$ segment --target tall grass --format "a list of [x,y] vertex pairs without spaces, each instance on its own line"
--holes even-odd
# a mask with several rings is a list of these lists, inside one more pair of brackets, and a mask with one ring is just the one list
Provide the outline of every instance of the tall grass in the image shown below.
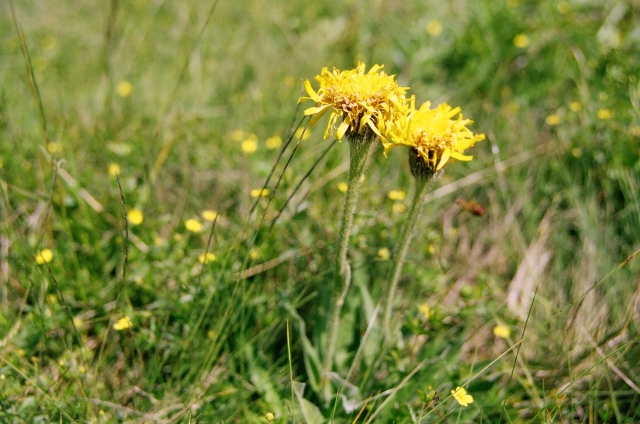
[[[638,307],[640,208],[639,110],[638,13],[630,2],[586,2],[463,1],[456,4],[304,2],[277,5],[253,0],[235,2],[82,1],[70,2],[2,2],[0,19],[0,421],[7,422],[230,422],[265,422],[271,412],[277,422],[639,422]],[[251,198],[251,189],[261,189],[280,152],[263,143],[274,134],[286,141],[303,81],[325,66],[352,67],[357,60],[381,64],[420,99],[459,105],[488,138],[473,147],[474,161],[448,167],[442,179],[428,192],[397,290],[395,321],[402,322],[400,344],[382,351],[382,306],[393,263],[377,252],[395,247],[408,203],[387,197],[390,190],[402,190],[411,198],[411,179],[404,151],[371,150],[349,247],[352,277],[337,336],[331,403],[324,403],[320,381],[329,301],[333,289],[342,198],[338,183],[347,181],[348,155],[344,145],[335,145],[315,164],[331,143],[314,127],[286,168],[279,162],[274,175],[283,177],[272,197]],[[462,408],[449,394],[462,385],[475,401]],[[144,219],[138,226],[124,220],[123,208],[143,211]],[[241,144],[253,134],[259,139],[257,152],[244,152]],[[36,256],[44,248],[52,249],[53,261],[38,266]],[[211,208],[219,213],[215,226],[200,215]],[[184,228],[191,217],[204,224],[198,233]],[[471,201],[482,206],[483,217],[462,208]],[[493,335],[498,323],[511,329],[507,339]],[[111,162],[120,165],[119,182],[107,172]],[[197,258],[208,251],[217,258],[204,264]],[[118,330],[113,326],[127,316],[132,324]],[[118,89],[123,80],[132,84],[130,93]],[[427,318],[418,308],[426,302],[431,312]]]

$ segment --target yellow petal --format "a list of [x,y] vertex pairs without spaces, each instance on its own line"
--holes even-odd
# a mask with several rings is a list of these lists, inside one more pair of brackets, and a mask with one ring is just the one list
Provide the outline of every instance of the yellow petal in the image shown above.
[[316,111],[312,113],[316,114],[311,118],[309,122],[309,126],[312,126],[316,124],[326,113],[331,107],[331,105],[325,105],[325,106],[307,109],[305,112],[305,115],[310,115],[311,113],[307,114],[307,112],[311,109],[316,109]]
[[473,156],[464,155],[458,152],[454,151],[450,151],[450,156],[458,160],[465,161],[471,161],[473,158]]
[[350,119],[349,118],[345,118],[345,119],[339,127],[337,131],[336,132],[336,139],[341,140],[343,136],[346,132],[349,127],[350,123]]
[[309,81],[308,79],[304,81],[304,86],[305,90],[313,100],[317,102],[319,99],[319,97],[315,90],[312,88],[310,80]]
[[443,169],[442,168],[447,162],[451,156],[451,152],[449,149],[445,149],[441,156],[440,161],[436,169],[437,170]]

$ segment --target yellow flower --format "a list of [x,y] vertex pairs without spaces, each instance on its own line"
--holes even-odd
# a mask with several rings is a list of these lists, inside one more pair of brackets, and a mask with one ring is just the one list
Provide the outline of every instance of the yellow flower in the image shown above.
[[393,213],[398,214],[404,213],[406,210],[406,205],[402,203],[398,202],[396,202],[392,205],[392,209]]
[[378,255],[380,259],[385,260],[389,259],[390,255],[390,250],[387,248],[382,248],[378,250]]
[[580,111],[582,106],[580,102],[578,101],[572,101],[569,106],[572,111],[575,112],[576,112]]
[[276,135],[266,138],[265,143],[267,149],[271,150],[279,148],[282,144],[282,140],[280,136]]
[[297,141],[299,138],[302,142],[306,140],[311,136],[310,129],[310,128],[299,128],[294,132],[294,137]]
[[[485,134],[474,134],[466,127],[474,121],[463,119],[460,107],[453,108],[444,102],[432,110],[430,102],[425,102],[417,111],[411,98],[404,117],[393,122],[389,128],[388,137],[390,141],[382,141],[385,148],[385,152],[395,145],[406,145],[414,149],[415,153],[422,158],[433,173],[443,168],[450,158],[469,162],[473,156],[462,155],[463,151],[472,146],[477,142],[485,138]],[[457,119],[452,119],[455,115],[459,115]]]
[[269,422],[273,421],[275,419],[275,415],[273,413],[269,412],[265,414],[265,419]]
[[348,189],[348,184],[344,182],[339,182],[337,185],[338,190],[342,193],[346,193]]
[[496,337],[499,337],[505,339],[509,337],[510,335],[510,328],[505,325],[501,324],[494,327],[493,332]]
[[404,200],[406,196],[405,192],[401,190],[392,190],[388,192],[387,197],[391,200]]
[[51,153],[56,153],[61,152],[63,148],[61,143],[53,142],[49,142],[46,146],[48,152]]
[[132,323],[131,319],[127,316],[123,316],[125,317],[119,319],[116,323],[113,324],[113,329],[117,331],[119,331],[127,329],[131,327],[132,327]]
[[250,154],[254,153],[257,150],[258,146],[257,140],[251,139],[245,139],[241,144],[241,148],[245,153]]
[[206,220],[211,222],[215,221],[217,216],[218,216],[217,212],[214,210],[204,210],[201,214],[202,217]]
[[144,218],[143,213],[143,212],[138,209],[132,209],[127,212],[127,219],[130,224],[134,225],[138,225],[142,223]]
[[260,256],[260,254],[258,250],[254,248],[251,248],[249,252],[249,257],[253,260],[257,260]]
[[613,115],[613,111],[612,111],[609,109],[599,109],[597,113],[598,118],[603,119],[601,120],[606,120],[610,119]]
[[551,114],[545,118],[546,123],[551,126],[553,126],[558,125],[561,121],[561,119],[559,115],[555,114]]
[[[309,120],[309,125],[315,125],[323,115],[330,111],[330,115],[324,136],[326,139],[335,128],[336,137],[339,141],[348,130],[350,134],[362,134],[371,131],[381,137],[388,122],[398,119],[403,111],[405,98],[406,87],[399,87],[393,76],[387,75],[381,71],[382,66],[375,65],[365,74],[365,63],[360,62],[354,70],[341,71],[334,67],[332,73],[325,67],[315,79],[320,85],[317,92],[313,89],[309,80],[304,80],[304,86],[309,97],[301,97],[298,101],[312,100],[316,103],[315,107],[307,108],[303,114],[307,116],[314,116]],[[344,118],[336,130],[335,125],[340,118]]]
[[39,265],[52,262],[53,257],[53,253],[51,249],[44,249],[40,251],[36,257],[36,263]]
[[424,318],[428,320],[431,317],[432,313],[431,309],[427,303],[424,303],[419,306],[419,310],[422,314],[424,317]]
[[107,170],[109,175],[113,177],[115,177],[121,173],[121,170],[118,164],[116,163],[110,163]]
[[210,252],[207,252],[206,255],[204,254],[199,255],[198,258],[199,262],[205,264],[207,263],[216,261],[217,259],[216,255]]
[[513,42],[514,45],[519,48],[525,48],[529,45],[530,41],[528,37],[524,34],[519,34],[514,37]]
[[199,220],[192,218],[185,221],[185,228],[189,231],[195,233],[199,233],[202,229],[203,225]]
[[244,131],[240,129],[235,129],[231,134],[231,138],[236,141],[242,141],[245,137],[245,133]]
[[428,33],[432,36],[438,36],[442,33],[443,29],[443,27],[442,23],[437,20],[432,20],[428,22],[426,29]]
[[451,393],[454,398],[460,405],[465,407],[469,405],[471,403],[473,403],[473,397],[467,393],[466,389],[463,388],[459,386],[454,390],[451,390]]
[[270,193],[269,189],[265,189],[252,189],[250,193],[253,198],[261,197],[265,197],[266,196]]
[[132,84],[125,80],[117,84],[116,91],[119,96],[124,98],[130,95],[132,91]]

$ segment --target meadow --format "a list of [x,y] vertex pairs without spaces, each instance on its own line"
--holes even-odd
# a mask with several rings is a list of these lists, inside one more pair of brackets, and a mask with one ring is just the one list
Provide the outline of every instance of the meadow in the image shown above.
[[[0,422],[319,423],[536,423],[541,422],[640,423],[640,5],[637,0],[468,0],[421,2],[391,0],[302,2],[157,0],[65,1],[3,0],[0,9]],[[307,128],[303,84],[324,68],[353,69],[360,62],[380,65],[418,100],[461,107],[472,131],[487,135],[466,152],[473,160],[447,163],[443,177],[428,187],[393,300],[391,343],[383,324],[384,306],[399,242],[415,188],[405,149],[394,148],[385,155],[379,141],[371,145],[348,245],[351,285],[341,312],[335,349],[327,349],[332,300],[340,289],[337,267],[341,219],[349,175],[349,142],[323,136],[327,118]],[[468,396],[453,395],[460,386]]]

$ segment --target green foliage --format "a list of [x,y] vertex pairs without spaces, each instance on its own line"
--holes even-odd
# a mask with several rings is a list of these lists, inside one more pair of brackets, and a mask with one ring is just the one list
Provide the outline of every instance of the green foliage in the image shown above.
[[[454,5],[413,2],[296,2],[273,4],[260,0],[233,2],[82,1],[2,2],[0,17],[0,422],[267,422],[267,413],[275,414],[275,422],[473,422],[638,422],[640,414],[638,283],[640,267],[637,256],[640,228],[640,64],[637,59],[640,17],[631,2],[460,1]],[[474,161],[448,165],[443,179],[427,197],[398,290],[394,318],[399,344],[384,346],[380,310],[393,266],[379,249],[394,251],[413,187],[405,151],[371,149],[349,247],[353,279],[341,320],[330,386],[322,382],[330,301],[338,287],[335,273],[340,215],[344,199],[336,183],[347,181],[347,149],[343,142],[332,147],[286,205],[295,187],[332,141],[322,139],[322,123],[299,145],[288,168],[283,168],[298,138],[285,151],[267,188],[274,194],[254,200],[249,192],[261,188],[280,154],[264,141],[277,134],[286,142],[303,79],[314,77],[323,66],[349,68],[359,60],[381,64],[422,101],[459,105],[486,139],[471,149]],[[462,408],[450,395],[457,386],[464,386],[475,402]],[[243,152],[241,143],[254,133],[259,141],[256,153]],[[125,225],[125,210],[140,209],[143,222]],[[37,265],[35,257],[45,247],[54,251],[51,263]],[[508,325],[512,335],[504,340],[491,332],[498,323]],[[486,212],[480,217],[464,210],[465,201],[478,203]],[[189,218],[198,218],[204,228],[195,234],[184,227]],[[220,213],[214,224],[200,216],[205,209]],[[404,201],[387,197],[391,189],[408,193]],[[119,181],[107,171],[110,163],[120,166]],[[197,259],[208,251],[217,258],[204,264]],[[426,29],[435,21],[441,24],[442,32]],[[527,42],[513,43],[522,34]]]

